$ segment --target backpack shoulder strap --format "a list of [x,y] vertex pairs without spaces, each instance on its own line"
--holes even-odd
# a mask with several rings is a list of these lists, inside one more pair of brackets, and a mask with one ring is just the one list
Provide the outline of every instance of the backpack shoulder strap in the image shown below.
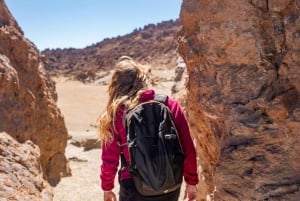
[[163,94],[155,94],[155,96],[153,100],[156,101],[164,103],[166,103],[166,102],[168,98],[168,96]]
[[121,168],[123,167],[127,167],[128,165],[125,158],[123,150],[124,145],[125,145],[127,144],[122,144],[120,135],[116,135],[117,137],[118,143],[117,143],[120,149],[120,154],[121,164]]

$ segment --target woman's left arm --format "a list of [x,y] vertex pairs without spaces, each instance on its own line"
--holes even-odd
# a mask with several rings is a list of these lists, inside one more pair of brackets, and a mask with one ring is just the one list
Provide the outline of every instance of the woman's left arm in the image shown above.
[[179,103],[175,100],[171,99],[168,99],[168,105],[171,110],[174,117],[175,124],[178,131],[182,147],[185,155],[184,166],[184,178],[186,183],[190,185],[194,185],[198,184],[199,180],[197,170],[197,164],[195,147],[192,139],[190,134],[189,125],[183,110]]

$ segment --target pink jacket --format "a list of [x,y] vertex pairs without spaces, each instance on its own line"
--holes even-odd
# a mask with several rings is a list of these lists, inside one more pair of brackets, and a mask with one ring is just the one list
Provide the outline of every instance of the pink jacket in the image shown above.
[[[102,160],[100,177],[101,181],[101,186],[103,190],[108,191],[114,189],[114,181],[119,165],[120,152],[121,150],[118,144],[121,139],[121,144],[126,144],[126,137],[125,129],[122,122],[124,111],[124,107],[121,107],[118,112],[115,122],[116,128],[117,133],[114,134],[115,136],[112,142],[108,145],[102,147]],[[196,158],[196,154],[193,142],[191,138],[188,123],[185,116],[182,108],[178,102],[174,99],[168,98],[166,105],[169,107],[173,114],[175,119],[175,123],[178,131],[185,156],[184,165],[184,179],[187,184],[194,185],[198,183],[197,165]],[[147,90],[143,93],[142,93],[140,101],[145,102],[153,99],[155,94],[154,90]],[[129,172],[126,168],[121,171],[120,179],[122,180],[131,177]],[[126,145],[123,148],[123,150],[126,161],[129,161],[129,153]]]

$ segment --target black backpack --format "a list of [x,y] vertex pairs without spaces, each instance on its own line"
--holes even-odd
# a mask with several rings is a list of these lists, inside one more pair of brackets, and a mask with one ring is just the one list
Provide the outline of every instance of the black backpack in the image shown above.
[[164,95],[156,95],[154,100],[142,103],[125,113],[125,124],[130,161],[127,165],[128,170],[130,171],[137,190],[141,195],[148,196],[162,195],[174,191],[180,187],[182,182],[183,172],[184,155],[178,134],[171,111],[165,104],[168,97]]

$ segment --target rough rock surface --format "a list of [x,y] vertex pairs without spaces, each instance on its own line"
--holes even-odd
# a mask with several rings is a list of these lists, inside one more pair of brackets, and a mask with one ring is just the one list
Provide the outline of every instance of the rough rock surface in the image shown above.
[[203,180],[200,185],[199,201],[214,197],[215,201],[255,200],[268,200],[293,201],[300,200],[300,96],[300,0],[251,0],[247,1],[237,0],[217,0],[213,1],[203,0],[184,0],[182,6],[180,16],[182,27],[179,34],[179,52],[187,65],[188,79],[187,109],[193,133],[196,138]]
[[174,82],[171,89],[172,98],[173,97],[179,100],[184,107],[186,103],[186,84],[188,75],[187,74],[186,65],[181,57],[179,57],[176,63],[175,74],[173,81]]
[[85,136],[84,138],[80,137],[74,137],[70,140],[70,144],[71,144],[77,147],[83,147],[83,151],[88,151],[94,149],[99,149],[101,148],[101,144],[99,140],[93,136]]
[[64,154],[67,141],[67,132],[64,121],[60,111],[57,107],[56,102],[57,96],[55,92],[55,86],[53,82],[45,72],[43,59],[34,45],[24,37],[22,31],[8,10],[3,0],[0,0],[0,131],[4,131],[8,133],[20,143],[30,140],[39,147],[41,155],[40,159],[44,176],[51,184],[55,184],[59,181],[61,176],[68,174],[67,162]]
[[39,158],[40,156],[40,151],[38,147],[30,141],[25,141],[27,142],[21,144],[14,139],[9,135],[5,133],[0,133],[0,200],[3,201],[17,201],[15,200],[30,201],[36,200],[51,201],[53,198],[53,194],[52,189],[48,183],[43,179],[43,174]]

